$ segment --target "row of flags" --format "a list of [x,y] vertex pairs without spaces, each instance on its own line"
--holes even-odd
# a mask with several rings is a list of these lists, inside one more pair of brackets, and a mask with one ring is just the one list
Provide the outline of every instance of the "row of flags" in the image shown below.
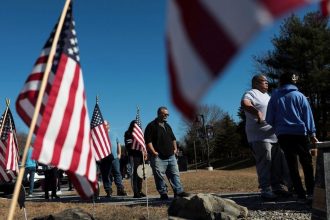
[[[67,173],[79,195],[83,198],[90,198],[96,192],[97,186],[96,162],[111,154],[111,144],[106,126],[97,102],[93,114],[91,124],[88,115],[85,92],[79,54],[79,49],[72,12],[72,3],[70,3],[59,38],[54,58],[44,94],[42,99],[42,103],[34,130],[35,140],[33,144],[34,148],[32,158],[43,164],[55,166],[63,170]],[[16,101],[16,108],[19,115],[28,126],[30,125],[32,120],[45,71],[57,27],[59,23],[57,23],[54,28],[24,85]],[[141,141],[142,131],[139,135],[138,146],[144,145],[144,141]]]
[[[308,0],[248,0],[244,1],[218,0],[198,0],[194,1],[170,0],[168,7],[168,26],[166,38],[168,65],[173,101],[183,115],[189,118],[193,118],[200,100],[208,88],[221,73],[233,57],[261,27],[288,11],[309,2]],[[80,61],[78,44],[72,12],[72,3],[70,3],[59,38],[42,102],[34,131],[36,136],[34,144],[33,159],[45,164],[55,166],[67,172],[81,197],[88,198],[92,196],[96,190],[97,185],[96,168],[96,161],[108,156],[111,152],[111,144],[101,112],[97,102],[94,110],[91,125],[87,111],[86,98]],[[24,122],[29,126],[32,121],[47,63],[58,23],[53,30],[24,85],[16,101],[16,110]],[[14,176],[7,170],[17,171],[18,151],[15,137],[15,128],[11,114],[9,109],[7,119],[2,122],[4,129],[1,135],[0,145],[0,178],[10,180]],[[132,147],[142,151],[146,151],[140,119],[138,110],[133,131],[134,142]],[[323,1],[322,8],[327,9],[327,1]],[[11,157],[16,154],[15,160]]]

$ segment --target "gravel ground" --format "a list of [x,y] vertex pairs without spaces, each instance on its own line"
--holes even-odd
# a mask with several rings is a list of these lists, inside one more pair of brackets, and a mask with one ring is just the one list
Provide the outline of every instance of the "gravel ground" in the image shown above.
[[303,220],[311,219],[311,215],[312,207],[304,201],[300,201],[294,198],[280,198],[275,201],[265,201],[261,198],[259,193],[255,193],[253,194],[247,194],[225,195],[221,195],[221,197],[226,198],[232,199],[238,204],[247,207],[249,211],[248,218],[246,219],[257,220],[277,220],[281,219],[284,220],[288,219]]

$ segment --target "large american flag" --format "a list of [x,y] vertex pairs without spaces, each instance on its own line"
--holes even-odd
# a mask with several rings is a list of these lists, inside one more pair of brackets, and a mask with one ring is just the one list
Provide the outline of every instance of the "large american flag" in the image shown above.
[[[63,27],[61,31],[53,63],[39,114],[35,131],[36,137],[34,144],[34,149],[32,157],[41,163],[55,166],[67,172],[76,189],[82,198],[88,198],[92,196],[96,190],[97,186],[95,157],[91,145],[91,141],[90,124],[88,114],[82,73],[80,65],[79,49],[72,14],[72,8],[71,4],[66,14]],[[27,125],[30,125],[46,64],[57,25],[55,27],[36,62],[34,67],[17,99],[16,104],[17,111]]]
[[[233,57],[251,38],[261,27],[272,22],[276,18],[289,11],[312,1],[308,0],[244,0],[240,1],[236,0],[196,0],[192,1],[176,0],[169,0],[168,11],[167,34],[166,38],[168,67],[171,85],[172,95],[172,100],[179,110],[188,118],[193,119],[195,115],[196,110],[201,99],[208,88],[219,76]],[[323,9],[326,10],[326,3],[323,3]],[[330,2],[327,0],[323,2]]]
[[132,149],[137,150],[139,150],[143,152],[146,152],[146,148],[145,144],[144,135],[142,129],[141,121],[140,118],[139,109],[137,109],[136,119],[134,125],[132,134],[133,138]]
[[4,124],[3,125],[3,129],[0,138],[0,181],[2,181],[9,182],[15,178],[18,171],[18,164],[19,158],[17,141],[16,134],[15,126],[14,121],[10,110],[9,107],[4,122],[4,118],[5,112],[2,116],[0,120],[0,125]]
[[98,161],[102,159],[111,154],[111,144],[108,133],[108,129],[107,128],[99,107],[98,102],[97,102],[94,109],[91,122],[91,124],[92,146],[95,152],[95,157],[96,161]]

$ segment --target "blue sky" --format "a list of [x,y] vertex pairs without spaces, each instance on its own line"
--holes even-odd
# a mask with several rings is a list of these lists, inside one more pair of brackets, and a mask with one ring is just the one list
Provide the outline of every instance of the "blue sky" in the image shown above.
[[[181,115],[171,102],[166,64],[164,39],[166,14],[166,0],[96,0],[92,1],[75,1],[73,10],[76,23],[76,28],[80,50],[80,55],[90,118],[94,107],[97,94],[100,100],[99,104],[103,115],[111,124],[111,137],[113,142],[117,137],[123,142],[123,135],[131,120],[135,118],[136,106],[140,106],[141,119],[143,127],[156,117],[156,111],[159,106],[168,106],[170,113],[169,122],[172,126],[177,137],[180,138],[183,134],[181,122]],[[49,0],[12,0],[0,2],[0,25],[1,29],[0,40],[0,68],[2,78],[0,82],[0,112],[5,111],[5,98],[11,99],[11,108],[18,131],[28,132],[28,128],[17,115],[14,103],[33,65],[59,16],[64,4],[64,0],[53,1]],[[204,104],[216,104],[238,121],[237,112],[243,92],[250,87],[250,81],[255,69],[251,55],[261,55],[271,48],[270,38],[277,33],[281,19],[274,24],[265,28],[252,39],[232,61],[225,70],[221,78],[217,80],[203,99]],[[302,15],[308,11],[317,10],[316,4],[299,9],[296,13]]]

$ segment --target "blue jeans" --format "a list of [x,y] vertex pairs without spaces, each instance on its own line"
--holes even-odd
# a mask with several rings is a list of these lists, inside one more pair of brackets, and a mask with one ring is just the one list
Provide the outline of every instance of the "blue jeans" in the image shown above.
[[29,194],[32,194],[34,189],[34,178],[36,170],[36,167],[26,167],[25,169],[24,178],[23,176],[24,181],[27,181],[27,176],[29,173]]
[[173,155],[166,159],[161,159],[160,157],[156,156],[151,156],[150,159],[152,169],[157,190],[160,194],[167,194],[168,190],[167,191],[167,186],[164,178],[165,174],[168,179],[175,194],[179,194],[179,193],[183,192],[183,188],[180,179],[179,175],[179,171],[177,161],[175,155]]
[[[120,171],[120,167],[119,160],[118,158],[114,159],[111,155],[102,159],[100,163],[100,167],[102,178],[104,190],[110,190],[112,185],[112,183],[113,179],[117,187],[117,189],[123,189],[124,187],[122,183],[122,179]],[[112,171],[112,175],[111,173]]]
[[117,189],[123,189],[124,187],[122,182],[122,178],[120,170],[120,162],[119,158],[116,158],[112,160],[112,164],[110,176],[110,189],[113,181],[117,187]]
[[287,184],[290,183],[290,179],[287,170],[286,162],[282,151],[278,144],[258,141],[256,142],[252,142],[251,145],[256,162],[256,168],[258,177],[259,187],[262,192],[272,191],[282,189],[281,183],[286,182]]

